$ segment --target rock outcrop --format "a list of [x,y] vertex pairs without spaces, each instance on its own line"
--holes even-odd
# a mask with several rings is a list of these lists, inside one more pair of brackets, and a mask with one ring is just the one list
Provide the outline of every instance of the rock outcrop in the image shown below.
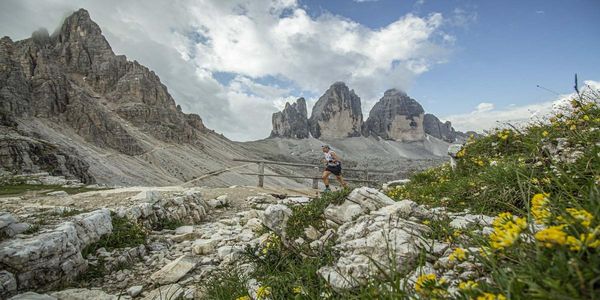
[[342,82],[336,82],[318,100],[312,110],[311,116],[308,122],[312,136],[316,138],[340,138],[360,136],[363,119],[360,98]]
[[143,152],[143,147],[131,135],[112,112],[139,128],[161,140],[179,142],[193,142],[204,127],[197,117],[189,117],[181,112],[156,74],[135,61],[128,61],[124,55],[115,55],[103,35],[99,26],[91,20],[87,10],[80,9],[65,20],[61,28],[51,36],[44,30],[35,31],[31,38],[13,43],[8,37],[1,38],[0,47],[0,56],[2,89],[0,95],[3,110],[10,112],[18,117],[27,116],[49,118],[69,125],[80,135],[100,146],[109,147],[124,153],[133,155]]
[[424,114],[423,125],[425,133],[437,138],[451,143],[455,141],[457,137],[460,133],[456,132],[449,121],[442,123],[435,115],[431,114]]
[[273,128],[270,137],[276,137],[302,139],[309,137],[309,128],[308,124],[306,102],[304,98],[299,98],[292,104],[286,103],[284,110],[273,114],[272,117],[272,124]]
[[424,139],[425,133],[423,126],[424,111],[421,105],[415,100],[406,95],[405,93],[396,89],[390,89],[385,92],[383,97],[378,101],[370,112],[368,118],[363,127],[363,132],[366,136],[373,135],[392,140],[403,141],[420,141]]

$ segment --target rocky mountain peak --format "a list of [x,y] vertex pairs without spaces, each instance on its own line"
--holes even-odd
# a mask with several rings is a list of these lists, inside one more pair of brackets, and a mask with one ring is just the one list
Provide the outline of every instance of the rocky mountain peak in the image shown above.
[[370,112],[369,117],[363,128],[364,135],[375,135],[387,139],[403,141],[416,141],[423,140],[425,136],[423,125],[424,109],[417,101],[411,98],[405,93],[396,89],[390,89],[385,92],[383,97],[378,101]]
[[308,124],[306,102],[304,98],[299,98],[292,104],[286,102],[285,107],[281,112],[274,113],[272,116],[272,124],[273,128],[270,137],[276,137],[300,139],[309,137],[309,128]]
[[391,88],[393,89],[389,89],[384,92],[384,97],[401,96],[399,97],[406,96],[408,95],[404,92],[395,88]]
[[335,82],[319,99],[313,108],[309,123],[310,131],[313,137],[342,138],[346,137],[359,136],[363,122],[360,98],[342,82]]

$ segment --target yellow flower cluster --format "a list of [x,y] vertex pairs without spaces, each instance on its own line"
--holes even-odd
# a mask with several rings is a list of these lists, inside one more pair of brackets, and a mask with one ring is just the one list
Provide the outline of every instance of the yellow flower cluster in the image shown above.
[[475,164],[479,166],[484,166],[485,164],[485,162],[480,158],[472,158],[471,161]]
[[506,212],[500,214],[494,221],[493,225],[494,229],[493,233],[490,236],[490,244],[492,248],[501,250],[508,247],[512,246],[519,238],[519,236],[525,227],[526,229],[527,224],[526,220],[522,218],[515,217],[510,213]]
[[[565,211],[570,216],[559,216],[555,219],[560,223],[558,225],[550,226],[534,234],[535,239],[546,247],[551,248],[555,246],[568,246],[571,251],[578,251],[587,248],[596,248],[600,247],[600,225],[593,229],[590,228],[594,217],[591,213],[584,209],[566,208]],[[548,194],[536,194],[532,199],[532,206],[531,210],[536,222],[540,224],[548,224],[551,214],[548,208]],[[580,224],[584,227],[585,233],[580,233],[578,237],[570,235],[565,230],[568,225]]]
[[280,239],[279,238],[276,234],[272,233],[273,234],[270,234],[268,238],[264,241],[263,246],[261,251],[263,255],[266,255],[269,251],[278,247],[280,243]]
[[304,292],[303,288],[301,287],[303,286],[294,286],[292,290],[293,294],[303,294]]
[[507,140],[510,136],[511,131],[507,129],[505,129],[503,130],[498,132],[497,135],[501,140]]
[[504,295],[500,294],[497,294],[485,293],[482,295],[477,297],[477,300],[506,300],[506,298]]
[[[587,211],[583,209],[567,208],[566,210],[569,215],[575,220],[582,224],[584,227],[589,228],[593,219],[593,215]],[[564,218],[559,217],[559,221],[560,221]]]
[[464,291],[469,291],[474,290],[478,288],[478,284],[475,282],[471,280],[469,280],[465,282],[460,282],[458,286],[459,290]]
[[549,194],[545,193],[539,193],[534,195],[531,202],[532,203],[531,212],[533,216],[536,223],[541,224],[545,224],[548,222],[551,215],[549,208],[549,202],[548,200]]
[[271,287],[265,286],[261,286],[257,289],[256,294],[257,299],[264,299],[268,298],[271,294]]
[[433,298],[441,296],[447,295],[447,292],[444,286],[446,284],[446,280],[444,279],[437,280],[437,276],[432,273],[430,274],[424,274],[418,277],[414,287],[416,292],[424,296],[433,297]]
[[466,260],[467,256],[467,254],[465,250],[461,248],[456,248],[449,256],[449,261],[462,261]]
[[565,245],[567,242],[567,234],[561,230],[565,227],[561,225],[562,226],[551,226],[536,233],[535,236],[536,240],[543,243],[545,246],[549,248],[555,245]]

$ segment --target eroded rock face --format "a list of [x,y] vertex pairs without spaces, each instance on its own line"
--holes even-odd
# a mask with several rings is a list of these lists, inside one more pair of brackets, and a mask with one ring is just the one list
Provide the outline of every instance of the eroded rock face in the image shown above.
[[405,200],[388,205],[360,216],[353,221],[346,222],[338,228],[334,249],[338,250],[341,255],[339,259],[331,266],[322,267],[318,272],[334,289],[341,290],[349,289],[365,283],[371,278],[381,276],[385,273],[397,271],[408,270],[416,265],[422,243],[426,240],[423,235],[430,230],[427,226],[408,220],[409,217],[417,216],[421,213],[418,206],[412,201]]
[[457,136],[457,133],[452,126],[451,122],[447,121],[443,123],[434,115],[430,114],[424,114],[423,125],[425,133],[437,138],[451,143],[455,141]]
[[96,181],[89,172],[89,164],[84,161],[70,152],[58,148],[45,140],[29,136],[13,128],[0,125],[0,171],[23,173],[34,173],[47,171],[56,176],[63,176],[71,178],[76,178],[85,183],[92,183]]
[[125,56],[115,55],[102,33],[100,27],[91,20],[87,10],[80,9],[67,18],[56,34],[50,35],[44,30],[36,31],[31,38],[15,42],[6,37],[0,40],[0,111],[5,111],[18,118],[32,117],[49,119],[60,125],[70,127],[87,141],[104,148],[111,148],[128,155],[144,154],[148,147],[134,135],[122,119],[144,132],[166,142],[194,143],[205,129],[199,116],[184,114],[178,107],[156,74],[135,61],[127,61]]
[[101,209],[96,211],[76,216],[72,221],[63,223],[54,229],[32,237],[12,239],[0,243],[0,266],[14,274],[18,283],[17,290],[26,290],[39,287],[52,287],[66,280],[73,279],[87,268],[87,261],[82,257],[81,250],[90,244],[98,240],[101,236],[112,233],[112,225],[109,209]]
[[384,96],[378,101],[370,112],[367,120],[363,128],[364,135],[373,135],[388,139],[400,141],[419,141],[424,139],[425,133],[423,125],[424,111],[421,105],[415,100],[406,95],[404,92],[394,89],[390,89],[384,93]]
[[341,138],[359,136],[361,135],[361,129],[363,121],[360,98],[342,82],[335,82],[319,99],[313,108],[311,116],[308,122],[312,136],[316,138],[324,137],[325,138]]
[[272,124],[273,128],[270,137],[276,137],[302,139],[309,137],[309,128],[308,124],[306,102],[304,98],[300,98],[293,104],[286,103],[284,110],[273,114],[272,119]]

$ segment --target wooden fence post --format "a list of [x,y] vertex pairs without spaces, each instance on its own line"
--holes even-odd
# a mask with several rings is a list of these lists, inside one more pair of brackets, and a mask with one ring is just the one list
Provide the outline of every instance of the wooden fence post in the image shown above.
[[260,187],[262,188],[264,184],[264,162],[260,162],[258,165],[258,173],[261,175],[258,175],[258,187]]

